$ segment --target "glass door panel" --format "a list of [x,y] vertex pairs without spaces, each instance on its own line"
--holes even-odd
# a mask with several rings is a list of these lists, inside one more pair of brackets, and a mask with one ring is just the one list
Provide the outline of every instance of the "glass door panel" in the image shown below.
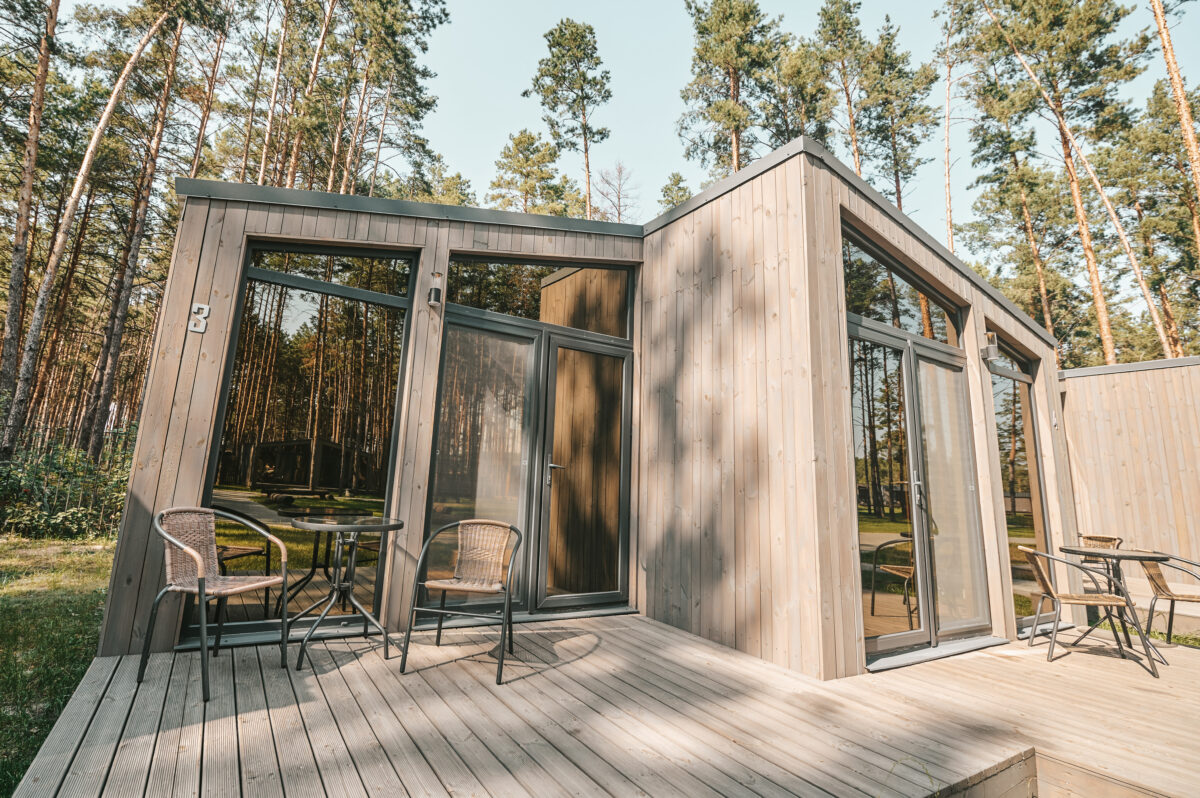
[[1015,614],[1018,619],[1032,617],[1034,596],[1040,592],[1026,558],[1016,548],[1023,545],[1047,552],[1047,544],[1033,425],[1031,386],[1025,382],[1009,376],[993,373],[991,377],[994,403],[1007,538],[1011,568],[1012,596]]
[[924,484],[920,496],[928,529],[937,635],[951,635],[988,626],[989,619],[985,567],[972,451],[971,430],[963,368],[918,358],[919,410],[923,456]]
[[858,522],[864,634],[872,651],[927,641],[920,591],[919,556],[912,509],[910,459],[906,399],[905,350],[853,338],[850,342],[852,380],[851,388]]
[[[473,518],[486,518],[512,523],[528,534],[528,499],[533,433],[537,339],[450,323],[445,332],[433,458],[428,531],[432,531],[450,522]],[[451,532],[441,535],[429,555],[427,577],[432,579],[452,577],[458,543]],[[447,602],[492,601],[494,597],[450,593]],[[522,576],[519,570],[515,577],[514,602],[519,598]]]
[[548,408],[549,459],[546,465],[542,554],[545,571],[543,600],[568,601],[565,596],[612,594],[622,590],[622,489],[624,382],[627,355],[587,350],[567,345],[554,345],[551,350],[551,395]]

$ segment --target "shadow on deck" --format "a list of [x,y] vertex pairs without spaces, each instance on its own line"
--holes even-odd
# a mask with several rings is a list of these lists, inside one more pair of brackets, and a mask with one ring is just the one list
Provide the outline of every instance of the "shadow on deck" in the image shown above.
[[200,702],[198,653],[154,654],[144,684],[135,684],[137,657],[96,659],[18,789],[17,795],[152,795],[216,793],[248,795],[676,795],[1014,795],[1181,794],[1195,788],[1200,759],[1194,736],[1200,711],[1200,650],[1164,648],[1171,664],[1156,681],[1135,662],[1118,659],[1097,643],[1045,662],[1045,644],[1005,646],[884,673],[827,682],[811,680],[637,615],[518,625],[515,656],[506,663],[504,686],[494,685],[495,634],[488,630],[450,630],[439,650],[428,633],[416,634],[409,673],[400,675],[398,654],[384,662],[378,639],[320,642],[312,647],[313,668],[280,670],[277,648],[224,650],[212,663],[213,700]]

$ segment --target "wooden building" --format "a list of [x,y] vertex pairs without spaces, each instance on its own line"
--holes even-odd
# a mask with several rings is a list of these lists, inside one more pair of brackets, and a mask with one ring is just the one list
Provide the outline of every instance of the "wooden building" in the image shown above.
[[[158,326],[100,648],[103,655],[137,650],[162,573],[162,550],[149,525],[157,509],[212,501],[257,503],[269,517],[274,499],[245,476],[249,462],[262,484],[284,484],[297,501],[344,502],[402,517],[408,530],[382,542],[377,574],[363,586],[392,630],[403,624],[416,555],[429,528],[478,514],[510,521],[525,530],[517,597],[520,614],[636,612],[808,675],[827,679],[1012,639],[1029,620],[1028,575],[1012,557],[1016,542],[1055,548],[1077,534],[1052,337],[816,143],[800,138],[643,227],[179,178],[180,225]],[[304,448],[276,467],[251,451],[281,440]],[[187,612],[176,625],[160,621],[158,647],[189,643]],[[248,616],[230,638],[250,643],[269,633],[270,618]]]

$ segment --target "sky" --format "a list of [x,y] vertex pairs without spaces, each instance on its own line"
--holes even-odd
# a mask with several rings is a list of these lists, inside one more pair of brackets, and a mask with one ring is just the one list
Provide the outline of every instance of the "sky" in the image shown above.
[[[601,2],[510,0],[447,0],[452,20],[433,34],[424,62],[438,74],[429,87],[439,103],[425,124],[425,134],[451,167],[469,179],[481,202],[495,171],[495,163],[509,135],[524,127],[547,134],[537,99],[522,97],[547,49],[542,35],[564,17],[591,24],[596,30],[600,55],[611,74],[612,100],[597,113],[597,123],[611,128],[610,138],[592,150],[593,174],[620,161],[630,169],[639,195],[633,222],[645,222],[659,214],[659,192],[671,171],[681,172],[694,192],[709,175],[698,163],[686,161],[675,126],[684,109],[679,90],[689,81],[693,34],[683,0],[608,0]],[[893,12],[901,46],[913,52],[914,62],[931,60],[940,36],[940,23],[931,16],[940,3],[914,0],[899,4],[877,0],[863,0],[861,14],[865,34],[874,39],[886,13]],[[945,223],[941,128],[939,124],[922,152],[931,159],[905,196],[905,212],[941,240],[944,236]],[[955,223],[969,221],[972,192],[967,189],[974,177],[970,162],[968,124],[952,125],[952,179]],[[1200,51],[1188,43],[1200,41],[1200,9],[1188,8],[1171,33],[1184,77],[1192,86],[1200,81]],[[763,10],[773,16],[783,16],[783,29],[806,37],[815,30],[819,0],[759,0]],[[1166,74],[1160,53],[1146,60],[1147,72],[1128,85],[1127,94],[1140,107],[1155,81]],[[1123,34],[1154,26],[1148,3],[1140,3],[1124,24]],[[559,166],[583,184],[582,158],[577,153],[564,153]],[[929,101],[940,108],[944,90],[939,82]],[[835,146],[835,153],[845,158],[845,148]]]

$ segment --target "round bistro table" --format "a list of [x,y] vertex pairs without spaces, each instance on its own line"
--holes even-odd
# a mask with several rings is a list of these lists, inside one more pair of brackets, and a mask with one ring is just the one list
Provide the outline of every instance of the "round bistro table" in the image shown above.
[[[328,595],[309,606],[288,621],[293,624],[324,603],[321,613],[302,639],[296,665],[297,670],[302,669],[308,641],[336,603],[348,602],[363,619],[363,635],[368,635],[370,626],[375,626],[384,636],[384,659],[388,657],[389,640],[385,629],[370,611],[362,605],[353,593],[359,534],[377,534],[404,529],[404,522],[400,519],[367,515],[316,514],[292,517],[291,523],[294,528],[319,534],[328,533],[334,538],[330,588]],[[343,569],[343,551],[346,556],[346,564]]]
[[[1147,550],[1076,546],[1060,546],[1061,553],[1087,558],[1101,559],[1107,563],[1110,577],[1113,581],[1120,585],[1126,596],[1130,596],[1122,570],[1122,562],[1165,562],[1170,559],[1169,555]],[[1126,623],[1126,608],[1118,608],[1118,613],[1122,626],[1122,631],[1128,645],[1132,650],[1132,643]],[[1163,664],[1167,664],[1166,659],[1147,636],[1145,639],[1153,653]],[[1077,642],[1087,636],[1093,629],[1089,629]],[[1131,596],[1128,612],[1133,612]]]

